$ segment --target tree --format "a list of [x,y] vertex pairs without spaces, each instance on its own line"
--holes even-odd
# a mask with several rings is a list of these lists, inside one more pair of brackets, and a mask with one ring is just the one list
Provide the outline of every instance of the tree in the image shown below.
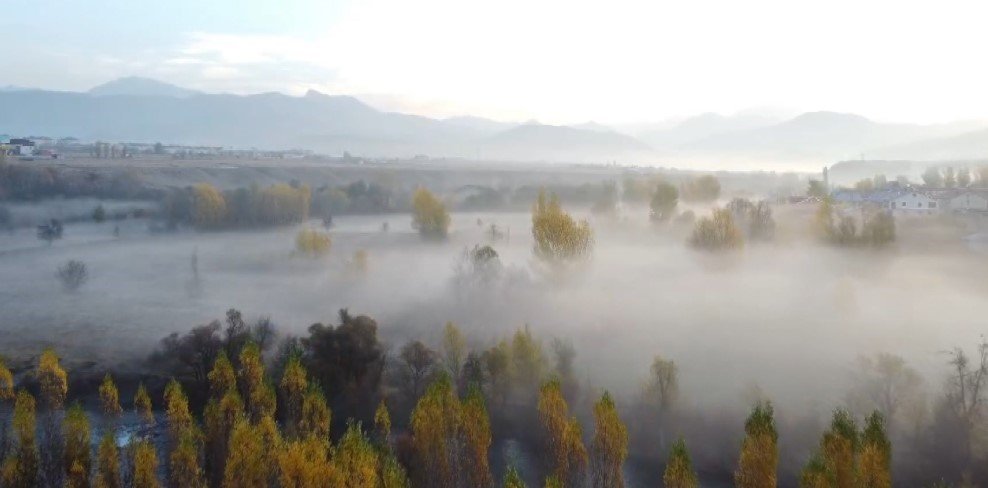
[[64,229],[63,225],[58,219],[51,219],[49,222],[38,226],[36,235],[38,239],[46,241],[49,246],[51,246],[54,240],[61,239],[63,235]]
[[575,261],[589,257],[592,251],[594,242],[592,230],[586,220],[577,223],[569,214],[562,210],[558,197],[554,194],[547,198],[544,189],[540,191],[532,212],[532,231],[535,242],[534,252],[537,257],[543,261],[556,264]]
[[827,471],[832,476],[834,488],[853,488],[857,486],[857,456],[859,444],[857,428],[852,416],[845,410],[839,409],[834,412],[830,430],[825,433],[821,441],[820,449],[823,461]]
[[953,167],[948,166],[944,169],[943,174],[943,186],[948,189],[956,187],[957,182],[955,174]]
[[539,417],[546,445],[545,450],[550,474],[568,486],[579,486],[583,481],[589,458],[582,442],[582,430],[578,421],[570,417],[567,403],[562,394],[560,383],[556,380],[550,380],[544,384],[540,390],[538,402]]
[[326,255],[330,250],[332,245],[332,241],[329,234],[307,227],[298,231],[295,241],[296,252],[306,257],[315,258]]
[[335,396],[346,394],[355,407],[364,407],[369,411],[376,402],[375,395],[379,386],[384,366],[384,352],[377,337],[377,323],[368,316],[351,316],[345,308],[340,311],[340,326],[335,326],[318,323],[309,327],[309,337],[302,338],[301,342],[305,352],[303,357],[308,370],[312,377],[319,382],[323,390]]
[[132,488],[159,488],[160,484],[157,478],[158,462],[157,453],[153,444],[150,440],[142,439],[136,442],[133,449],[133,461]]
[[970,460],[972,449],[972,434],[984,413],[984,395],[982,389],[988,379],[988,342],[983,338],[978,347],[977,361],[973,364],[961,348],[956,348],[950,352],[950,358],[949,363],[953,369],[946,386],[946,406],[953,417],[958,423],[961,437],[958,441],[961,451],[960,455],[965,466]]
[[90,451],[91,441],[89,419],[79,403],[75,403],[67,412],[64,423],[64,438],[63,467],[66,472],[67,486],[85,488],[89,486],[89,474],[91,470],[91,458]]
[[235,387],[229,387],[221,396],[210,399],[203,412],[206,438],[205,439],[208,474],[212,485],[216,486],[222,482],[225,472],[225,464],[229,455],[231,434],[235,426],[243,422],[244,412],[243,402]]
[[192,217],[193,225],[200,229],[215,229],[223,225],[227,214],[227,203],[222,193],[215,187],[207,183],[201,183],[193,186],[192,211]]
[[520,474],[515,467],[509,466],[504,477],[503,488],[526,488],[526,484],[524,482],[521,478]]
[[280,384],[283,401],[285,407],[283,420],[288,437],[293,439],[298,437],[303,401],[309,385],[305,369],[302,365],[300,355],[291,353],[286,363]]
[[373,440],[382,450],[389,450],[389,441],[391,433],[391,420],[390,415],[384,401],[382,400],[375,411],[374,420],[374,436]]
[[432,374],[436,359],[436,353],[419,341],[412,341],[403,346],[399,354],[403,367],[403,374],[406,387],[406,392],[410,399],[415,400],[421,395],[424,388]]
[[970,186],[972,181],[971,172],[968,167],[963,167],[958,169],[956,177],[958,187],[963,188]]
[[79,289],[88,279],[88,273],[87,266],[83,262],[75,260],[70,260],[57,269],[56,276],[61,282],[65,290],[69,292],[73,292]]
[[61,469],[64,441],[61,422],[62,418],[61,414],[68,391],[67,374],[60,366],[57,354],[50,348],[44,351],[39,359],[36,375],[40,388],[40,398],[44,411],[39,471],[42,485],[51,486],[63,484],[64,469]]
[[801,472],[799,484],[800,488],[833,488],[834,484],[832,473],[829,472],[825,464],[820,456],[816,453],[808,462]]
[[920,375],[912,368],[908,366],[902,357],[886,353],[881,353],[874,356],[859,357],[854,375],[855,383],[849,395],[852,405],[856,406],[858,412],[876,410],[890,423],[900,418],[900,409],[904,403],[917,401],[922,383]]
[[448,376],[442,375],[432,383],[419,400],[412,412],[410,421],[416,458],[420,467],[421,485],[430,487],[453,488],[458,485],[460,474],[458,470],[459,453],[456,448],[462,421],[461,404],[454,393]]
[[259,422],[262,418],[274,415],[276,407],[276,395],[265,374],[260,348],[253,342],[249,342],[242,350],[240,354],[240,377],[245,390],[247,413],[252,422]]
[[330,425],[332,413],[327,405],[325,398],[319,386],[315,384],[310,384],[302,401],[301,416],[299,424],[299,437],[303,438],[310,437],[318,439],[328,440],[330,431]]
[[104,435],[99,445],[97,457],[97,470],[93,485],[96,488],[120,488],[124,487],[122,479],[119,452],[114,434],[108,431]]
[[678,204],[679,192],[675,185],[662,181],[657,184],[650,201],[650,216],[652,220],[663,222],[667,221],[675,214],[675,210]]
[[173,449],[175,449],[182,437],[187,433],[195,429],[195,423],[188,406],[188,401],[183,391],[181,386],[176,380],[172,379],[165,388],[164,396],[170,441]]
[[466,351],[466,342],[460,329],[452,322],[447,322],[443,330],[442,353],[443,363],[450,374],[455,384],[459,385],[461,378],[461,371]]
[[446,239],[451,219],[443,202],[427,189],[419,187],[414,194],[412,199],[413,215],[413,226],[424,238],[433,239]]
[[99,388],[99,393],[101,405],[101,411],[104,416],[114,421],[121,415],[122,411],[119,401],[119,392],[110,374],[107,372]]
[[103,223],[106,219],[106,212],[102,204],[100,204],[93,210],[92,217],[93,221],[97,223]]
[[35,400],[30,394],[22,390],[17,395],[14,408],[12,423],[15,443],[11,455],[3,462],[2,473],[3,486],[11,488],[32,488],[37,486],[39,472],[39,455],[36,440],[36,425]]
[[944,178],[938,167],[928,167],[922,175],[922,178],[926,186],[932,188],[941,188],[944,184]]
[[861,239],[866,243],[874,247],[883,247],[895,241],[895,221],[891,213],[884,211],[877,212],[864,222],[861,231]]
[[872,192],[875,188],[874,180],[869,178],[865,178],[855,183],[854,188],[856,191],[863,192]]
[[338,486],[338,480],[328,457],[327,440],[309,437],[307,438],[288,442],[278,453],[279,480],[281,488],[318,488],[329,485]]
[[521,328],[517,329],[512,337],[511,348],[511,361],[510,370],[513,375],[512,383],[522,389],[522,394],[533,398],[543,377],[545,362],[541,342],[534,337],[528,324]]
[[276,461],[274,457],[280,441],[277,435],[277,428],[272,422],[266,426],[269,417],[253,425],[244,418],[237,422],[230,435],[228,457],[225,464],[223,480],[223,488],[266,488],[277,471],[274,469]]
[[200,433],[195,427],[181,429],[177,440],[169,456],[169,480],[172,487],[206,488],[206,483],[203,471],[199,461],[202,441]]
[[490,423],[483,396],[478,387],[472,387],[462,405],[462,427],[465,446],[465,462],[466,478],[470,487],[492,487],[493,481],[488,461],[488,454],[492,439]]
[[687,448],[684,439],[680,438],[677,442],[673,444],[666,466],[663,477],[664,488],[696,488],[699,486],[696,473],[693,468]]
[[681,188],[680,194],[685,201],[692,202],[711,202],[720,197],[721,187],[717,178],[711,175],[703,175],[684,183]]
[[695,225],[689,241],[690,245],[697,249],[707,251],[722,251],[742,248],[743,244],[743,239],[741,231],[735,224],[730,211],[726,209],[714,209],[712,217],[703,217],[698,220]]
[[331,460],[337,480],[334,485],[343,488],[378,488],[380,481],[378,469],[378,456],[372,445],[362,431],[358,423],[350,421],[345,433],[334,450]]
[[609,393],[605,392],[599,401],[594,405],[595,431],[591,447],[591,459],[593,487],[598,488],[623,488],[624,482],[622,471],[622,467],[628,453],[628,435],[626,426],[620,419],[614,402]]
[[659,445],[664,449],[666,430],[671,418],[672,409],[676,402],[679,394],[678,385],[678,369],[674,361],[665,359],[656,355],[651,366],[651,374],[644,390],[645,402],[657,410],[659,425]]
[[867,488],[888,488],[892,487],[891,472],[891,444],[886,433],[884,416],[880,412],[876,411],[866,418],[866,425],[861,437],[859,486]]
[[0,356],[0,405],[15,399],[16,395],[14,390],[15,386],[12,372],[6,366],[2,356]]
[[777,486],[777,468],[779,455],[777,444],[777,434],[773,414],[773,409],[770,403],[760,404],[754,407],[745,424],[745,437],[742,443],[738,466],[734,476],[735,484],[738,488],[773,488]]
[[808,183],[808,187],[806,193],[808,197],[813,197],[821,199],[826,197],[830,193],[823,181],[819,180],[811,179]]
[[147,429],[154,425],[155,421],[151,399],[142,381],[139,385],[135,395],[133,403],[135,411],[138,415],[145,429]]

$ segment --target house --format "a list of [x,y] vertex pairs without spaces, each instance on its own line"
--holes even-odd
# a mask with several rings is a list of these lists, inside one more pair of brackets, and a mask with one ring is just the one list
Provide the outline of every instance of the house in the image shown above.
[[988,193],[976,191],[965,191],[955,196],[949,200],[949,210],[960,213],[977,212],[988,212]]
[[911,215],[931,215],[939,213],[941,205],[939,204],[938,200],[922,192],[914,191],[909,191],[901,194],[891,200],[889,206],[896,214]]
[[29,139],[17,138],[13,138],[6,144],[11,155],[26,157],[32,157],[35,153],[35,143]]

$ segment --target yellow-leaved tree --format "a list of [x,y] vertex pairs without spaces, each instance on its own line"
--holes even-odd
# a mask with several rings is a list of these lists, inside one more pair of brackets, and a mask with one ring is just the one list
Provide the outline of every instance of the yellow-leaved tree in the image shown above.
[[91,470],[91,457],[90,453],[91,439],[89,419],[79,403],[75,403],[67,410],[63,426],[64,445],[63,450],[63,467],[66,473],[66,486],[73,488],[89,488],[89,474]]
[[97,488],[123,488],[123,483],[120,462],[120,455],[115,436],[111,431],[107,431],[104,435],[99,446],[97,456],[97,470],[94,481],[93,486]]
[[207,183],[200,183],[193,187],[192,215],[193,225],[200,229],[213,229],[221,227],[224,223],[227,213],[227,206],[225,198],[221,192],[215,187]]
[[744,243],[743,234],[740,228],[735,224],[732,214],[727,208],[714,209],[711,217],[702,217],[696,221],[689,242],[692,247],[706,251],[723,251],[743,248]]
[[594,243],[594,237],[588,221],[584,220],[579,222],[563,210],[556,194],[547,197],[545,190],[541,190],[532,211],[532,231],[535,242],[534,251],[536,257],[548,263],[557,264],[575,261],[587,258],[591,254]]
[[328,450],[328,441],[310,436],[304,439],[294,440],[287,442],[277,455],[279,471],[279,483],[282,488],[320,488],[324,486],[338,486],[338,480],[329,459]]
[[335,486],[342,488],[378,488],[380,484],[378,465],[378,454],[357,423],[349,421],[346,431],[333,451],[331,461],[334,473],[337,478]]
[[545,383],[540,390],[538,402],[538,409],[540,421],[546,441],[546,454],[551,476],[562,482],[567,486],[580,486],[585,478],[588,461],[588,455],[582,441],[582,429],[576,418],[570,416],[567,404],[559,381],[554,379]]
[[866,418],[866,425],[861,437],[860,471],[859,486],[866,488],[888,488],[892,487],[891,470],[891,445],[886,432],[884,416],[880,412],[876,411]]
[[825,467],[831,476],[834,488],[851,488],[857,486],[857,466],[858,436],[857,427],[850,413],[842,409],[838,409],[834,413],[830,429],[824,434],[820,445],[820,449]]
[[291,354],[286,362],[280,383],[284,406],[283,421],[287,437],[291,439],[298,439],[303,400],[308,388],[307,374],[299,354]]
[[421,479],[419,483],[424,486],[453,488],[458,485],[458,470],[459,462],[458,453],[449,447],[457,444],[462,418],[461,405],[453,390],[448,376],[444,375],[431,384],[419,400],[412,413],[410,422],[413,435],[413,441]]
[[488,460],[488,454],[492,439],[490,423],[483,396],[478,386],[474,385],[470,389],[461,407],[462,425],[465,453],[463,459],[468,485],[474,487],[489,487],[493,485],[493,481]]
[[303,256],[313,258],[317,258],[326,255],[330,250],[332,246],[332,239],[327,233],[319,231],[310,227],[305,227],[296,233],[295,243],[296,251]]
[[36,405],[33,396],[22,390],[17,394],[14,407],[12,426],[14,435],[14,445],[10,454],[4,462],[2,468],[2,486],[14,488],[32,488],[38,485],[39,454],[36,439]]
[[664,473],[663,478],[664,488],[696,488],[699,486],[697,476],[692,466],[691,460],[684,439],[680,438],[677,442],[672,445]]
[[160,488],[160,484],[157,477],[158,461],[156,449],[150,440],[143,439],[136,442],[133,447],[133,469],[131,486],[134,488]]
[[746,421],[745,426],[745,437],[742,443],[737,469],[734,474],[735,486],[739,488],[775,488],[777,484],[777,472],[778,458],[777,433],[774,420],[774,411],[770,403],[765,402],[755,406]]
[[251,421],[256,423],[265,417],[273,417],[276,409],[276,395],[274,389],[267,380],[259,346],[253,342],[249,342],[242,350],[240,356],[240,375],[244,390],[247,396],[246,400],[247,414]]
[[446,239],[451,219],[443,202],[427,189],[419,187],[415,192],[412,199],[413,215],[413,228],[417,230],[422,237],[430,239]]
[[592,485],[596,488],[622,488],[624,484],[622,467],[628,453],[628,435],[626,427],[619,417],[616,406],[610,394],[605,391],[600,400],[594,404],[595,430],[591,446]]

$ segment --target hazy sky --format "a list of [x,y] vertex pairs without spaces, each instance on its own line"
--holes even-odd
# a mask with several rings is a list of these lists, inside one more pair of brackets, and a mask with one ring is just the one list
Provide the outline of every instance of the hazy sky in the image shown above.
[[505,0],[478,2],[463,0],[288,0],[265,2],[245,0],[100,1],[6,0],[0,22],[0,84],[80,91],[121,75],[146,76],[197,89],[238,93],[273,91],[300,94],[310,87],[332,94],[354,94],[379,107],[436,116],[471,114],[509,120],[537,119],[549,123],[652,121],[706,111],[729,113],[755,106],[856,112],[879,120],[928,122],[988,117],[988,65],[984,58],[986,3],[973,1],[751,0],[629,1],[625,0],[561,1]]

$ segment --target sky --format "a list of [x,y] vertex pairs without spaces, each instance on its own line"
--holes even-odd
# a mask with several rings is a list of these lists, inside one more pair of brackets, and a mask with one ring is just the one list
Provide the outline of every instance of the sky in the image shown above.
[[797,0],[692,0],[688,1],[572,0],[415,0],[281,0],[174,0],[167,2],[136,0],[7,0],[0,21],[0,85],[80,91],[121,76],[145,76],[203,91],[244,94],[272,91],[300,95],[310,88],[326,93],[354,95],[379,108],[438,117],[473,115],[508,121],[640,123],[709,112],[729,114],[757,106],[796,111],[827,110],[858,113],[880,121],[929,123],[988,117],[988,64],[984,59],[984,25],[988,4],[973,1]]

